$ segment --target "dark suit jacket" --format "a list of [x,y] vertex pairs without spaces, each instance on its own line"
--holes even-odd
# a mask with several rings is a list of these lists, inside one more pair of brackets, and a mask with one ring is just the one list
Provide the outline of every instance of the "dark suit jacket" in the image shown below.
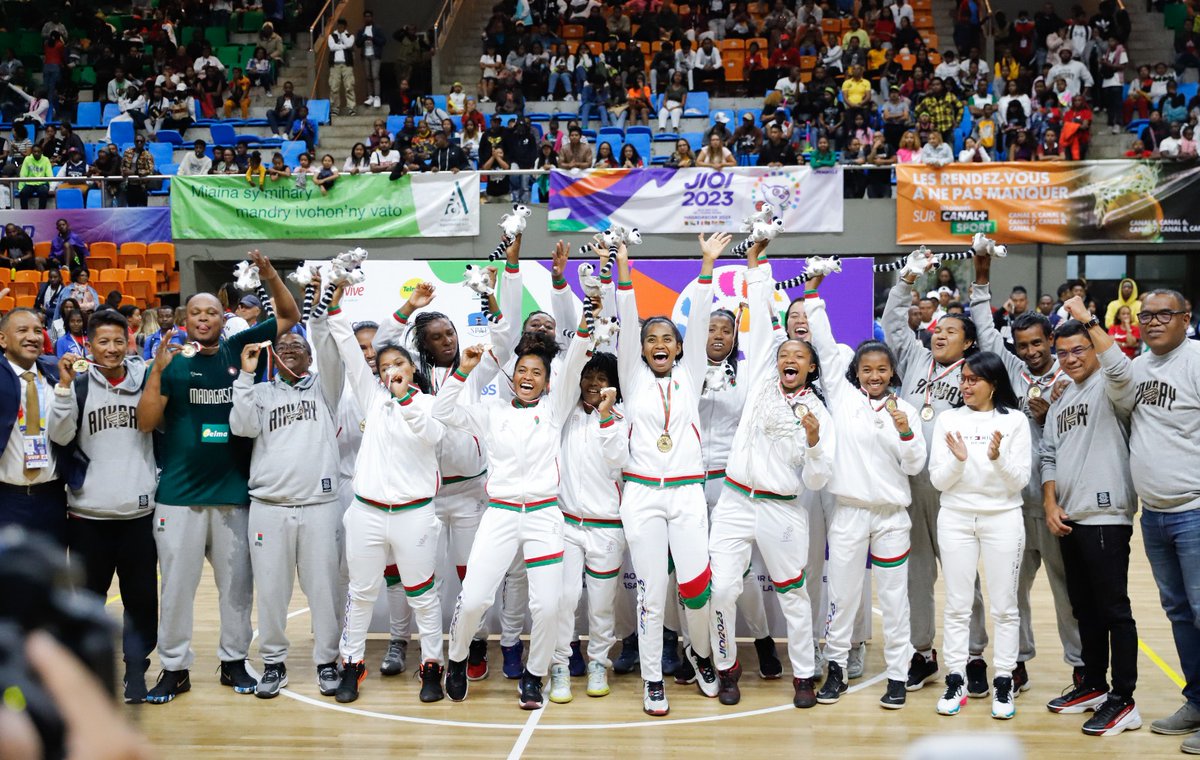
[[[306,105],[306,98],[298,94],[294,94],[291,98],[292,104],[292,113],[294,114],[300,106]],[[274,111],[278,116],[283,113],[285,98],[283,95],[277,97]]]
[[[0,432],[1,440],[7,442],[12,433],[21,403],[21,383],[6,357],[0,356]],[[37,359],[37,368],[51,385],[57,384],[59,377],[58,367],[54,357],[42,356]],[[52,443],[55,455],[56,470],[62,478],[69,468],[72,453],[69,447],[62,447]]]

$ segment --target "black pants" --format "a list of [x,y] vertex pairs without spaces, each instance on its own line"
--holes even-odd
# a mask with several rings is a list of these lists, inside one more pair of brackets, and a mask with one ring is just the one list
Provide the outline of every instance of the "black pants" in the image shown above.
[[108,592],[115,571],[118,578],[121,598],[124,609],[123,642],[124,660],[128,663],[141,663],[156,648],[158,615],[157,570],[157,554],[153,531],[153,513],[138,518],[127,520],[96,520],[71,517],[67,522],[68,547],[72,562],[83,569],[86,589],[104,597]]
[[45,484],[33,486],[22,486],[0,483],[0,528],[9,525],[18,525],[32,532],[41,532],[62,545],[66,540],[66,494],[62,480],[55,480]]
[[1132,698],[1137,678],[1138,637],[1128,594],[1128,569],[1132,527],[1124,525],[1073,525],[1071,534],[1060,539],[1065,569],[1068,595],[1079,627],[1086,686],[1105,688],[1111,648],[1112,692],[1116,695]]

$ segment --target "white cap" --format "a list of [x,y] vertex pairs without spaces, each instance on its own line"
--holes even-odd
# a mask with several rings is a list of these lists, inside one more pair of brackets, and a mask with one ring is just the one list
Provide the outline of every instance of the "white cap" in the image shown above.
[[714,118],[716,122],[723,124],[727,124],[730,120],[728,115],[723,112],[718,112]]
[[935,296],[943,294],[953,295],[953,290],[947,286],[940,286],[934,295]]

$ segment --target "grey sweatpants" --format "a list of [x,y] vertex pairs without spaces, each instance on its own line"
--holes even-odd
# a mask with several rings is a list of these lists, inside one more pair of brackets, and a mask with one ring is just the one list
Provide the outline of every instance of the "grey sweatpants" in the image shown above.
[[253,599],[253,580],[247,532],[249,509],[243,506],[201,507],[172,506],[159,503],[155,509],[154,528],[161,573],[161,590],[158,650],[163,669],[174,671],[189,669],[196,657],[190,645],[193,629],[195,596],[206,556],[211,564],[219,598],[220,631],[217,655],[222,662],[245,660],[252,637],[251,614]]
[[248,534],[254,582],[258,592],[259,650],[265,664],[283,663],[287,659],[289,644],[286,632],[288,610],[297,574],[308,603],[314,640],[313,655],[314,665],[336,662],[340,635],[339,620],[346,599],[339,596],[338,572],[341,525],[341,508],[337,502],[300,506],[281,506],[262,503],[252,499],[249,514]]
[[1020,629],[1018,662],[1027,662],[1036,656],[1030,600],[1030,593],[1039,568],[1044,565],[1053,598],[1058,632],[1065,662],[1072,667],[1082,667],[1080,632],[1068,596],[1064,565],[1059,540],[1050,533],[1045,521],[1044,514],[1039,507],[1038,511],[1026,510],[1024,520],[1026,539],[1020,570],[1017,600],[1020,618]]
[[[933,648],[936,633],[934,589],[937,578],[937,562],[940,558],[937,535],[937,520],[940,509],[940,492],[930,484],[928,471],[924,470],[918,475],[910,478],[912,497],[910,515],[912,523],[910,553],[908,563],[908,589],[913,647],[918,652],[924,652]],[[980,582],[977,573],[970,623],[969,656],[979,656],[985,651],[988,641]]]

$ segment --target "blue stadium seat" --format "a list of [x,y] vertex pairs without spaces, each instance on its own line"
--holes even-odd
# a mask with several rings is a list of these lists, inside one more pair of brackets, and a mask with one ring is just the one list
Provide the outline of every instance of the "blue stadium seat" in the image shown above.
[[130,121],[121,120],[123,121],[114,121],[109,124],[109,134],[113,142],[120,144],[130,143],[134,142],[135,132],[134,122]]
[[678,138],[687,140],[693,151],[698,151],[701,149],[703,141],[703,133],[699,132],[690,132],[686,133],[681,133]]
[[600,134],[595,143],[598,151],[599,144],[607,143],[611,145],[613,155],[618,156],[622,147],[624,142],[623,135],[619,133],[610,133],[606,134]]
[[493,123],[498,120],[503,126],[508,127],[516,120],[517,116],[514,114],[493,114],[491,121]]
[[147,144],[147,148],[153,157],[155,164],[160,170],[164,166],[172,163],[173,159],[173,146],[168,143],[153,142]]
[[1177,87],[1177,92],[1184,96],[1186,102],[1190,103],[1200,90],[1200,83],[1192,82],[1188,82],[1184,83],[1179,83]]
[[283,157],[285,164],[289,166],[296,166],[299,162],[299,157],[301,153],[305,152],[306,148],[305,144],[301,141],[285,141],[281,147],[280,151]]
[[166,175],[176,175],[178,171],[179,165],[178,163],[166,162],[160,164],[156,162],[156,173]]
[[90,209],[97,208],[103,208],[103,194],[98,186],[92,186],[89,190],[86,200],[86,208]]
[[388,132],[394,135],[401,131],[404,125],[405,115],[389,115],[386,120],[386,128]]
[[107,127],[111,121],[121,113],[118,105],[114,103],[109,103],[104,106],[101,126]]
[[709,114],[709,93],[701,91],[688,92],[683,114],[686,117],[707,117]]
[[170,179],[164,179],[160,188],[155,190],[153,189],[148,192],[149,195],[160,196],[165,196],[169,195],[170,187]]
[[626,135],[642,134],[653,137],[653,131],[651,127],[636,125],[638,126],[631,126],[626,129]]
[[459,131],[462,129],[462,117],[458,115],[452,115],[450,119],[455,129]]
[[319,124],[328,124],[330,121],[331,105],[329,99],[314,99],[308,101],[307,106],[309,110],[309,116]]
[[80,209],[84,207],[84,201],[82,192],[76,188],[60,188],[55,193],[55,203],[57,209]]
[[1139,134],[1149,123],[1149,119],[1136,119],[1129,122],[1126,126],[1126,131],[1135,134]]
[[93,128],[99,128],[102,124],[102,111],[100,102],[83,102],[78,104],[77,114],[75,127],[84,129]]
[[237,143],[237,136],[232,126],[228,123],[216,122],[209,124],[211,138],[214,145],[226,147],[234,147]]
[[101,148],[105,147],[105,143],[99,142],[101,143],[85,143],[85,157],[88,164],[94,163],[96,156]]
[[602,139],[606,135],[614,135],[623,138],[625,134],[623,128],[610,126],[608,127],[601,127],[598,134]]
[[654,135],[653,140],[655,142],[669,142],[673,143],[679,139],[679,135],[671,132],[665,132]]
[[651,137],[643,133],[627,133],[626,138],[626,142],[634,147],[644,162],[649,160],[651,156]]
[[448,98],[446,95],[430,95],[429,97],[433,100],[435,107],[444,111],[447,110]]
[[178,131],[172,130],[164,129],[158,131],[155,136],[156,143],[167,143],[178,146],[184,144],[182,136]]

